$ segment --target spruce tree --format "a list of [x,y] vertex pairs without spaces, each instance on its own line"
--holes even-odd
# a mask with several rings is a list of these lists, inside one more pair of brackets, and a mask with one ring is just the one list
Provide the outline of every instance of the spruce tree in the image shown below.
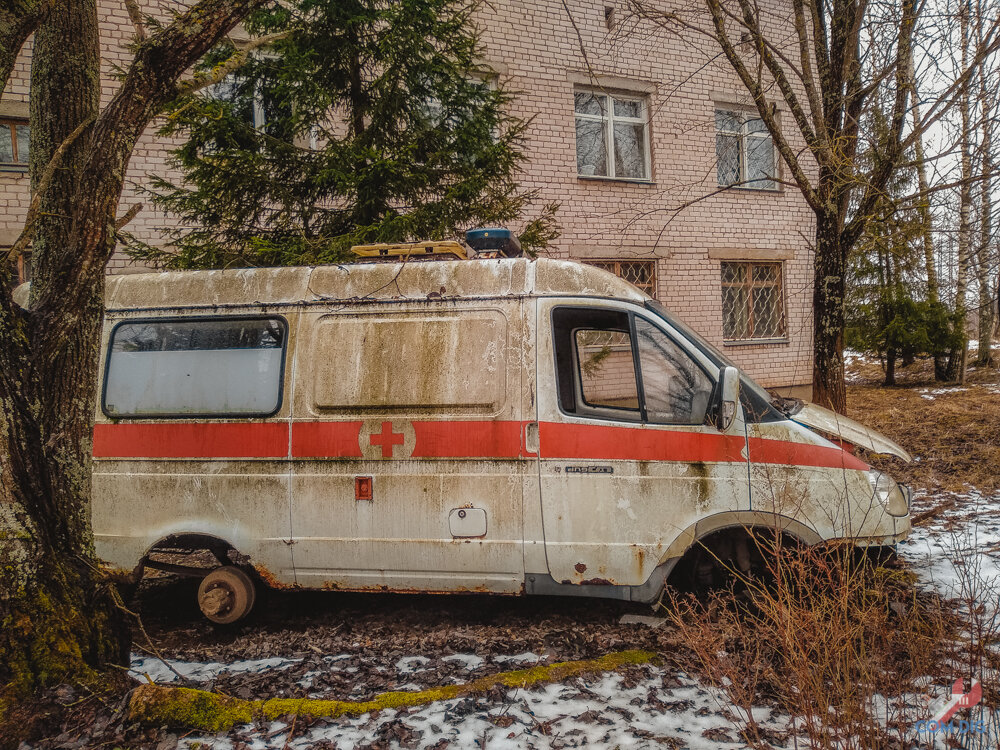
[[[245,24],[251,35],[286,34],[218,84],[175,102],[162,133],[187,139],[172,155],[184,178],[176,184],[154,177],[150,189],[154,205],[181,218],[180,228],[168,232],[169,246],[154,247],[128,239],[127,252],[142,262],[175,269],[310,264],[348,260],[352,244],[452,238],[471,225],[519,225],[528,251],[537,250],[556,236],[555,205],[541,206],[531,222],[522,218],[537,196],[516,183],[524,157],[524,122],[508,113],[512,95],[481,65],[482,49],[471,17],[475,6],[453,0],[302,0],[255,13]],[[205,70],[233,55],[232,45],[223,45],[205,64]]]

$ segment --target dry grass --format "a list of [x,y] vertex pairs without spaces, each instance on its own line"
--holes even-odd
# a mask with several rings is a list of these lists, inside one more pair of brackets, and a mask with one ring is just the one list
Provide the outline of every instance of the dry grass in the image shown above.
[[918,488],[962,491],[971,485],[988,494],[1000,490],[1000,372],[986,368],[972,369],[966,386],[949,386],[934,382],[931,362],[919,361],[898,374],[899,386],[887,387],[879,385],[882,375],[878,364],[860,363],[853,367],[855,383],[848,388],[848,415],[900,443],[918,460],[908,465],[894,459],[872,458],[871,463],[890,469],[896,478]]
[[736,577],[745,587],[741,595],[720,591],[704,602],[674,595],[664,606],[679,638],[679,660],[724,693],[732,704],[743,739],[753,748],[770,748],[774,740],[787,747],[787,737],[773,737],[756,721],[753,707],[769,704],[793,718],[794,746],[834,750],[878,750],[904,747],[913,736],[913,721],[899,697],[922,693],[923,676],[949,670],[946,663],[958,623],[938,596],[917,592],[913,575],[897,567],[883,567],[843,547],[827,554],[817,549],[800,550],[781,546],[767,550],[769,570],[763,581]]

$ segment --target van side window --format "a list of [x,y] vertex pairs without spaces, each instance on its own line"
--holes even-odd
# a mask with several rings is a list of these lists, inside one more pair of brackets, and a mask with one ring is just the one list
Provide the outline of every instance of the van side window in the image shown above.
[[284,357],[287,336],[285,321],[280,318],[179,318],[166,320],[131,321],[117,325],[112,333],[106,366],[102,407],[109,417],[269,416],[279,409],[281,401]]
[[553,311],[554,339],[560,404],[564,412],[575,414],[600,416],[631,421],[640,421],[639,393],[628,314],[612,310],[576,308],[558,308]]
[[644,319],[635,317],[635,326],[646,413],[648,421],[675,424],[699,425],[704,424],[711,399],[713,383],[701,368],[675,343],[659,329]]
[[573,331],[578,361],[582,402],[589,406],[639,411],[639,398],[632,354],[631,338],[628,331],[580,328]]
[[627,313],[608,309],[559,307],[552,312],[554,344],[560,407],[565,413],[622,420],[699,426],[705,422],[710,405],[714,382],[683,348],[648,320]]

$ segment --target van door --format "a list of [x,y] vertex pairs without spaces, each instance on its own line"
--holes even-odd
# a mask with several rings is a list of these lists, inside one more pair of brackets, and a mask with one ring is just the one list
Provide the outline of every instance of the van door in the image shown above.
[[645,583],[673,543],[700,520],[722,512],[749,509],[745,429],[740,414],[724,434],[708,421],[718,368],[659,320],[633,305],[611,301],[568,299],[540,301],[538,308],[538,405],[541,500],[546,557],[550,576],[558,583],[638,585]]
[[521,301],[490,304],[410,303],[389,308],[372,306],[303,316],[303,354],[296,364],[295,421],[292,428],[292,522],[296,579],[301,586],[358,590],[463,591],[517,592],[523,585],[521,415]]

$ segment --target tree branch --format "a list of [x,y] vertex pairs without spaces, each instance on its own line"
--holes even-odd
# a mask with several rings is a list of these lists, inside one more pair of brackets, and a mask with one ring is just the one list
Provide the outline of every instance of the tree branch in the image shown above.
[[136,38],[141,42],[147,40],[147,34],[143,17],[140,9],[137,0],[124,0],[125,5],[127,12],[136,32]]
[[[791,172],[810,207],[817,211],[822,209],[819,198],[793,150],[779,128],[773,109],[767,101],[763,88],[750,72],[739,55],[725,28],[725,19],[719,0],[706,0],[706,4],[710,12],[715,29],[715,36],[728,60],[753,98],[759,114],[772,136],[778,150]],[[781,81],[776,81],[802,132],[814,153],[815,138],[793,91],[783,75]],[[760,28],[756,26],[756,32],[751,29],[751,34],[756,37],[761,36]],[[762,46],[754,40],[759,54]]]
[[51,10],[54,5],[54,0],[7,0],[0,5],[0,95],[5,90],[16,60],[26,40]]
[[6,262],[11,263],[21,256],[31,242],[36,231],[40,211],[41,197],[49,187],[66,152],[69,148],[90,125],[95,121],[96,117],[91,117],[79,124],[56,149],[38,181],[36,190],[29,204],[23,229],[6,256]]
[[143,203],[138,203],[133,205],[127,210],[125,214],[120,217],[116,217],[115,224],[115,228],[116,232],[122,229],[135,218],[135,217],[143,208]]
[[220,83],[244,64],[253,50],[270,45],[290,35],[293,31],[287,30],[272,34],[258,37],[240,45],[236,52],[223,62],[216,66],[209,73],[196,73],[192,78],[181,81],[177,84],[177,94],[181,96],[190,95],[201,89]]
[[82,177],[68,241],[74,249],[60,254],[59,266],[51,276],[61,282],[38,289],[34,307],[40,318],[45,318],[46,330],[58,330],[81,309],[85,309],[114,249],[114,220],[128,163],[138,138],[153,119],[178,92],[177,84],[183,74],[200,59],[252,10],[263,4],[264,0],[200,0],[178,16],[167,26],[137,46],[135,56],[119,89],[97,117],[81,172]]

